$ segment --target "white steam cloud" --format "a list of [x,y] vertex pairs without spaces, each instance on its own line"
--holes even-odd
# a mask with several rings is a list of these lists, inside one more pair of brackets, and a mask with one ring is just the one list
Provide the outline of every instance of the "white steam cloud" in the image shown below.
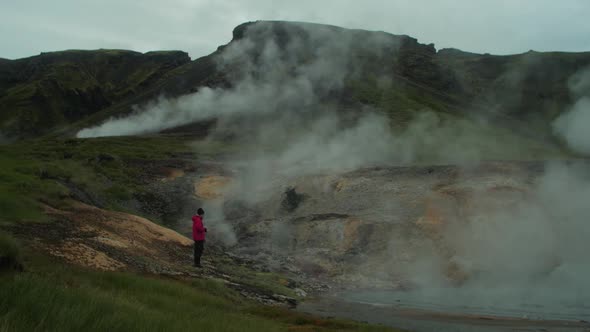
[[150,133],[205,119],[229,117],[240,114],[252,116],[269,113],[305,113],[316,110],[311,106],[318,106],[321,97],[342,87],[344,80],[358,74],[355,67],[351,65],[353,46],[362,49],[369,49],[376,54],[395,51],[398,46],[394,37],[381,33],[367,34],[368,38],[362,39],[362,45],[353,45],[353,34],[335,28],[306,24],[283,26],[288,37],[288,44],[282,47],[277,44],[282,42],[270,25],[255,24],[249,27],[247,33],[248,37],[230,43],[218,58],[218,67],[231,73],[232,87],[227,89],[215,89],[204,87],[195,93],[171,100],[162,98],[143,107],[136,107],[133,115],[117,119],[111,119],[98,126],[82,130],[76,135],[81,138],[90,137],[132,135]]
[[573,75],[568,82],[571,93],[578,99],[569,111],[561,115],[554,121],[553,126],[555,133],[564,139],[568,145],[573,151],[586,155],[590,155],[590,67]]
[[571,109],[566,113],[557,118],[554,123],[554,129],[558,135],[564,138],[568,145],[573,151],[587,155],[590,154],[590,97],[583,97],[577,101]]
[[[588,261],[588,238],[590,234],[590,207],[587,203],[590,192],[589,164],[580,163],[574,164],[554,163],[547,166],[545,171],[532,188],[519,194],[514,191],[512,199],[506,197],[506,193],[495,203],[485,196],[489,194],[474,192],[471,198],[475,211],[464,211],[461,218],[447,220],[448,224],[438,240],[445,245],[448,257],[435,248],[421,252],[414,252],[415,260],[407,267],[397,266],[398,270],[403,269],[407,277],[418,286],[415,291],[408,292],[407,296],[448,307],[474,306],[490,313],[511,315],[529,311],[547,318],[577,319],[588,318],[587,304],[590,299],[590,265]],[[459,287],[451,286],[448,281],[448,261],[455,263],[459,268],[455,273],[455,278],[464,273],[468,277]],[[412,245],[398,242],[393,244],[397,251]],[[508,310],[504,312],[493,311],[498,309]],[[405,296],[398,294],[392,296]]]

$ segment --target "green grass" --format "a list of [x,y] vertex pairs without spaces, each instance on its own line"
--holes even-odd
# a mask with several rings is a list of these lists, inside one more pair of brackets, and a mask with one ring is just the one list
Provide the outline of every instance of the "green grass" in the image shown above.
[[179,153],[190,154],[193,148],[173,138],[138,137],[114,138],[51,140],[32,140],[10,145],[0,145],[0,222],[41,221],[45,220],[38,203],[41,202],[52,205],[57,205],[70,195],[72,187],[97,197],[111,209],[122,210],[122,203],[147,190],[142,167],[146,162],[169,159]]
[[286,331],[303,327],[308,331],[394,331],[386,328],[339,320],[323,319],[278,308],[260,306],[245,300],[234,291],[215,280],[203,280],[183,281],[150,277],[128,273],[98,272],[47,262],[29,272],[0,275],[0,331],[196,331]]
[[20,156],[18,156],[16,151],[4,149],[0,149],[0,223],[29,220],[34,221],[39,221],[44,219],[43,215],[37,203],[37,199],[54,197],[59,195],[61,187],[53,181],[44,181],[40,179],[38,172],[40,164],[38,162],[27,160]]
[[255,272],[243,266],[239,266],[229,262],[224,263],[220,262],[216,268],[221,272],[235,276],[244,284],[255,288],[262,289],[272,294],[280,294],[296,298],[297,296],[293,289],[287,287],[288,281],[282,276],[276,273],[262,272]]
[[282,329],[280,323],[249,315],[240,312],[241,308],[229,300],[222,297],[209,294],[204,290],[183,283],[124,274],[91,272],[68,272],[43,276],[27,273],[5,277],[0,286],[3,295],[0,301],[0,331],[106,331],[184,331],[196,329],[206,331],[276,331]]
[[[364,331],[368,332],[387,331],[398,331],[389,328],[336,319],[326,319],[292,311],[284,308],[259,305],[243,297],[236,291],[226,286],[223,281],[214,279],[176,279],[123,272],[102,272],[69,265],[20,245],[13,237],[0,231],[0,255],[15,257],[25,266],[25,272],[0,271],[0,331],[188,331]],[[278,277],[268,274],[251,276],[267,284],[276,282]]]

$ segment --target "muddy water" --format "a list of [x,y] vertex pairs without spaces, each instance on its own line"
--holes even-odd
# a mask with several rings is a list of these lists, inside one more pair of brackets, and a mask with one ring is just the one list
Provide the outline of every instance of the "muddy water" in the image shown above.
[[580,298],[562,297],[554,297],[551,305],[543,304],[543,297],[530,294],[519,301],[501,304],[500,297],[514,298],[505,293],[512,290],[482,290],[477,296],[453,289],[440,288],[417,291],[353,291],[343,292],[304,303],[299,306],[300,311],[328,316],[347,318],[377,324],[381,324],[416,331],[565,331],[569,332],[590,331],[590,306]]

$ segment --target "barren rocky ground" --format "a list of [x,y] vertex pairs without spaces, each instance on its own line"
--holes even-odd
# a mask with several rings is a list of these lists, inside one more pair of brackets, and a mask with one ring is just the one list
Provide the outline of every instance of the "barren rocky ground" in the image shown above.
[[[261,193],[260,199],[251,203],[239,193],[232,192],[232,175],[213,174],[198,179],[195,185],[197,195],[204,204],[221,208],[210,222],[214,230],[217,222],[230,225],[238,240],[231,249],[279,270],[301,272],[316,279],[329,279],[331,283],[342,283],[344,287],[366,287],[371,286],[398,287],[406,282],[402,266],[412,261],[412,255],[429,246],[444,258],[450,259],[455,248],[441,237],[445,229],[470,220],[491,210],[517,203],[524,198],[535,179],[542,172],[543,164],[535,162],[493,162],[475,166],[464,167],[454,166],[393,167],[363,169],[341,174],[325,174],[275,179],[272,188]],[[449,279],[459,282],[467,276],[460,266],[450,260],[444,273]]]

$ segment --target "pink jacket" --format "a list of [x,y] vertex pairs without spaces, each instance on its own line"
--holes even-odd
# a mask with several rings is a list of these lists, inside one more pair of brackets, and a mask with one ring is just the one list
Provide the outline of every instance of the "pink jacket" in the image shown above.
[[208,230],[203,226],[202,217],[197,215],[196,215],[192,217],[193,225],[192,224],[193,235],[193,240],[196,241],[204,241],[205,239],[205,234]]

